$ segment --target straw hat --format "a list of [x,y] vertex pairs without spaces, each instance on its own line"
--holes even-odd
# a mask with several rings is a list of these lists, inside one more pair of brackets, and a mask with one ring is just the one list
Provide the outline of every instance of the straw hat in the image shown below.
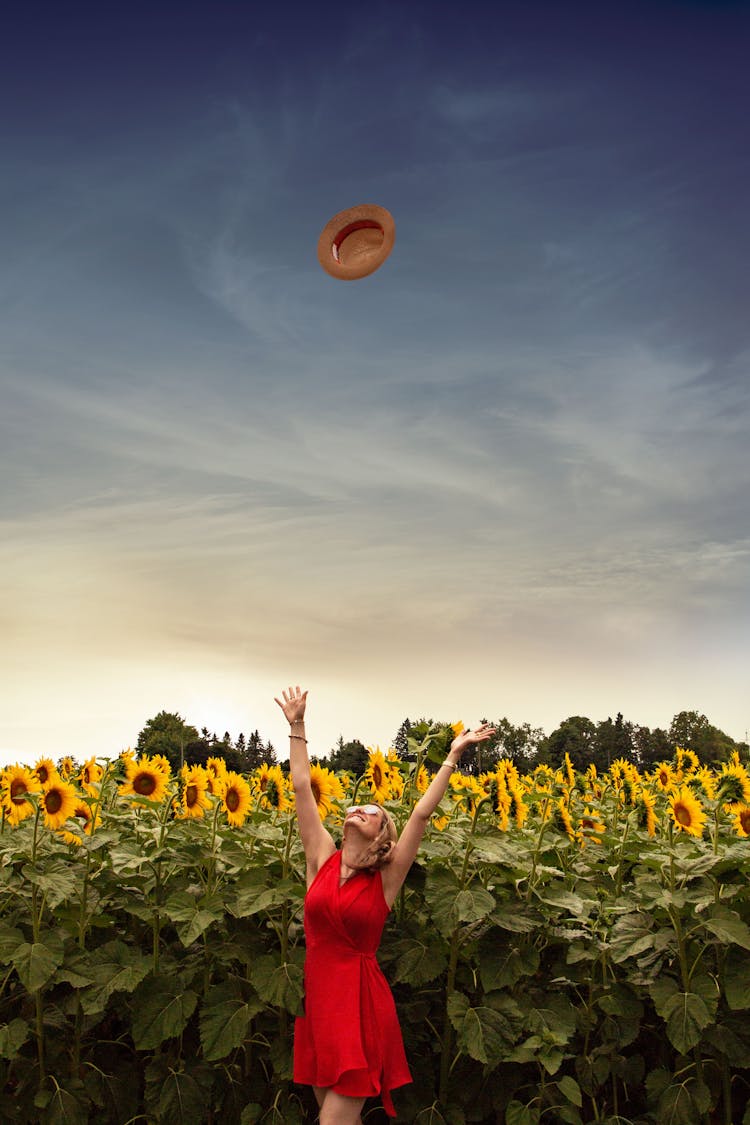
[[372,204],[363,204],[339,212],[325,226],[319,237],[317,250],[319,263],[333,277],[344,280],[353,280],[367,276],[379,268],[391,252],[395,239],[395,224],[392,216],[385,208]]

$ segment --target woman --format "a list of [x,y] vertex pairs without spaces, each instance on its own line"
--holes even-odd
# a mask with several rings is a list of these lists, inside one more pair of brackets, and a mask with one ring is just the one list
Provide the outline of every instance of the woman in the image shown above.
[[290,765],[299,829],[306,859],[307,891],[305,902],[305,1014],[295,1022],[294,1081],[312,1086],[320,1109],[319,1125],[359,1125],[365,1098],[380,1093],[387,1115],[395,1117],[390,1091],[411,1081],[392,994],[375,958],[384,923],[417,853],[428,822],[448,788],[449,777],[466,748],[492,736],[494,729],[485,723],[475,731],[465,731],[453,740],[449,753],[412,812],[400,837],[388,812],[373,803],[347,809],[340,850],[321,822],[312,788],[304,721],[307,695],[298,686],[282,692],[282,699],[276,699],[290,724]]

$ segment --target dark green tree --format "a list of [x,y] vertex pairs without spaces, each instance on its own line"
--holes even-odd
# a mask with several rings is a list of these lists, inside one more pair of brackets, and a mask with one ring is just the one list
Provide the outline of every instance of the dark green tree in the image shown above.
[[726,761],[734,750],[740,750],[742,744],[736,742],[728,735],[711,724],[706,716],[695,711],[682,711],[674,716],[669,729],[669,736],[673,749],[677,746],[693,750],[703,764],[709,765]]
[[556,769],[562,763],[565,753],[569,754],[573,767],[578,771],[584,771],[595,759],[596,726],[589,718],[581,716],[572,716],[562,722],[558,728],[539,744],[536,764],[546,764]]
[[178,770],[186,759],[185,752],[188,746],[200,740],[197,729],[184,721],[179,714],[161,711],[146,723],[138,736],[136,747],[139,754],[155,755],[160,754],[167,758],[173,770]]
[[327,764],[328,768],[335,771],[340,770],[350,772],[354,777],[359,777],[365,772],[368,762],[368,751],[362,742],[356,739],[345,742],[340,735],[336,748],[329,753]]

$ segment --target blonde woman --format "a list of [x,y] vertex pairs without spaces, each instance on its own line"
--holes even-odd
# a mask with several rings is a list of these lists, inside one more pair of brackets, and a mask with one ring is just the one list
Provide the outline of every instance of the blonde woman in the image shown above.
[[304,917],[306,942],[304,1015],[295,1022],[294,1081],[312,1086],[320,1110],[319,1125],[361,1125],[361,1111],[367,1097],[380,1095],[387,1115],[396,1117],[390,1091],[411,1081],[393,997],[375,957],[385,921],[414,860],[428,822],[448,788],[449,777],[467,748],[490,737],[495,729],[485,724],[474,731],[465,731],[453,740],[449,753],[412,812],[399,838],[391,815],[379,805],[367,803],[350,808],[346,812],[340,849],[320,820],[311,781],[305,724],[307,693],[291,686],[276,700],[290,724],[290,764],[299,830],[306,859],[307,890]]

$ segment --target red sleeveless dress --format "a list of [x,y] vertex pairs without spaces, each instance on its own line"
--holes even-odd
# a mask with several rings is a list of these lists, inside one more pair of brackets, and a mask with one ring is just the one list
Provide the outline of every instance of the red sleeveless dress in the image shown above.
[[304,1016],[296,1019],[294,1049],[294,1082],[332,1089],[340,1094],[355,1097],[380,1095],[387,1115],[396,1116],[389,1091],[412,1081],[405,1055],[393,996],[375,957],[389,909],[384,898],[380,872],[359,872],[339,887],[341,854],[338,850],[323,865],[306,893],[304,915],[306,943]]

